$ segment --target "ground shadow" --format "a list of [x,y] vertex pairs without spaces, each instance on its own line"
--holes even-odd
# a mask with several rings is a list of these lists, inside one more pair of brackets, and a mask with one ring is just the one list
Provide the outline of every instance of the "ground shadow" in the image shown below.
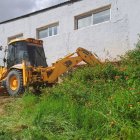
[[0,97],[1,97],[5,96],[6,98],[6,96],[9,97],[9,95],[5,89],[0,89]]

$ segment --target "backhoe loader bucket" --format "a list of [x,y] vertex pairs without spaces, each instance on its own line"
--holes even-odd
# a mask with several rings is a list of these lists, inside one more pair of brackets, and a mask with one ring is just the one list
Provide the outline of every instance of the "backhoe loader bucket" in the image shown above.
[[83,48],[78,48],[76,51],[79,56],[83,59],[83,61],[91,65],[100,64],[102,63],[100,61],[97,57],[97,55],[93,54],[89,51]]

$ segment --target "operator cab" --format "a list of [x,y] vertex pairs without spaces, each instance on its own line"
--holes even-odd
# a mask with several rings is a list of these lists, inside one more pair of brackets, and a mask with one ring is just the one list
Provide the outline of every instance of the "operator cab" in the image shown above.
[[41,40],[37,40],[30,38],[26,39],[15,40],[11,41],[8,46],[7,61],[7,68],[9,68],[17,64],[21,64],[23,60],[24,60],[30,64],[31,66],[38,67],[38,66],[47,67],[46,59],[44,50],[43,45],[43,41]]

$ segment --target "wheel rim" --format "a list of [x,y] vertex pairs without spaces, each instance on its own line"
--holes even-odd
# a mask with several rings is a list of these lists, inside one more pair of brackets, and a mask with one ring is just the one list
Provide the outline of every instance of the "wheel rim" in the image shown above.
[[12,76],[10,79],[10,87],[12,90],[16,90],[18,87],[18,80],[16,76]]

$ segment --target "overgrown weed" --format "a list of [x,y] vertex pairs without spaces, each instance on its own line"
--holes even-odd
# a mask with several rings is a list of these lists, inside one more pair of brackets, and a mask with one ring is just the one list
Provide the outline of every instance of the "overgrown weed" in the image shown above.
[[136,49],[127,53],[121,60],[119,66],[113,65],[110,63],[93,67],[88,66],[80,68],[70,73],[65,77],[63,82],[51,88],[43,89],[43,95],[39,97],[34,95],[30,93],[25,94],[21,99],[19,99],[12,105],[7,107],[8,115],[4,117],[0,117],[0,139],[4,140],[11,139],[45,140],[50,139],[77,139],[92,139],[125,139],[138,139],[140,136],[140,62],[140,45],[138,44]]

